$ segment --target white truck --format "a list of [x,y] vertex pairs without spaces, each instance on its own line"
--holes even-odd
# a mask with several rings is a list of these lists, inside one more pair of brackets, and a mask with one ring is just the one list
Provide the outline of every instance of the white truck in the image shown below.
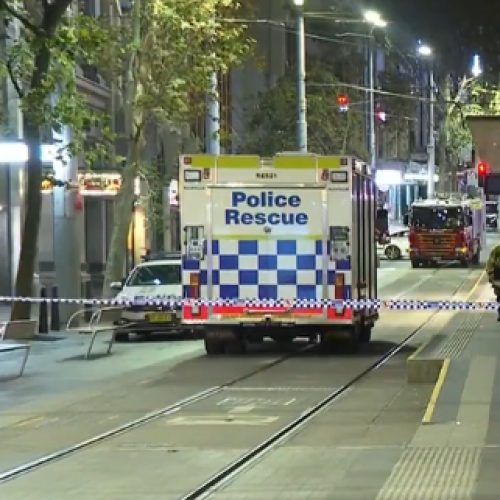
[[186,326],[203,328],[207,354],[244,351],[249,342],[262,342],[267,336],[278,342],[290,342],[299,337],[320,338],[322,344],[330,346],[341,331],[353,349],[370,340],[372,328],[379,315],[375,304],[360,304],[355,301],[375,300],[377,296],[377,265],[375,227],[376,208],[375,187],[368,165],[352,157],[281,153],[272,158],[237,155],[190,155],[180,157],[180,200],[182,236],[183,321]]

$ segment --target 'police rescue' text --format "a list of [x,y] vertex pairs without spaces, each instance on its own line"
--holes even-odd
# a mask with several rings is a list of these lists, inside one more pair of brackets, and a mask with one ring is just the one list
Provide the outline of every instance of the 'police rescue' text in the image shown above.
[[[225,210],[225,220],[227,225],[268,225],[272,226],[285,225],[298,225],[303,226],[308,224],[308,215],[303,212],[299,212],[302,202],[301,198],[297,195],[293,195],[289,196],[281,194],[276,194],[271,191],[264,191],[257,194],[250,194],[240,191],[233,191],[231,199],[231,208]],[[287,211],[279,211],[283,209]],[[256,211],[259,209],[263,211]]]

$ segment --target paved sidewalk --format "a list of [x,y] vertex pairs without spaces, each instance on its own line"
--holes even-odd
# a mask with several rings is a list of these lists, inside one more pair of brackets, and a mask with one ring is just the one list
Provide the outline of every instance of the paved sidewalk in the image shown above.
[[[69,392],[78,397],[75,391],[96,385],[103,390],[102,383],[107,382],[116,382],[119,386],[121,377],[129,377],[142,370],[160,370],[169,366],[200,355],[204,353],[202,341],[142,341],[115,344],[111,356],[97,356],[89,360],[83,358],[89,339],[72,336],[53,342],[32,342],[32,353],[28,359],[25,375],[19,379],[0,382],[0,411],[46,399],[51,400]],[[11,353],[0,356],[0,377],[10,375],[19,365],[19,354]],[[104,352],[107,348],[107,343],[102,340],[96,342],[95,353]]]

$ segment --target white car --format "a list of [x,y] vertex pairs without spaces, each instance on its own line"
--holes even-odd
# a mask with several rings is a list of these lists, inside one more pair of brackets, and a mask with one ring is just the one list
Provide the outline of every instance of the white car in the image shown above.
[[398,228],[390,230],[390,235],[389,240],[386,244],[377,246],[379,256],[384,256],[390,260],[398,260],[409,257],[409,231],[407,228],[403,229]]
[[181,306],[169,305],[148,305],[147,301],[172,300],[182,297],[182,268],[180,254],[170,256],[164,255],[159,259],[150,258],[135,267],[126,279],[121,282],[112,283],[111,288],[119,292],[116,298],[126,301],[132,301],[132,305],[124,307],[120,322],[128,326],[119,328],[116,336],[117,340],[127,340],[130,334],[134,333],[143,336],[148,336],[154,333],[179,332],[181,322]]

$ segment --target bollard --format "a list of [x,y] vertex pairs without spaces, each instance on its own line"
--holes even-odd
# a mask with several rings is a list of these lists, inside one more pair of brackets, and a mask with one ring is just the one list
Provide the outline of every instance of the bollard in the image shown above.
[[43,300],[47,298],[46,288],[43,285],[40,290],[40,297],[43,301],[40,304],[39,310],[38,333],[41,334],[48,334],[49,330],[48,329],[48,305],[46,300]]
[[[90,280],[84,282],[84,295],[85,299],[91,299],[92,297],[92,284]],[[84,314],[85,320],[86,322],[90,322],[93,312],[93,308],[91,304],[86,302],[85,307],[86,312]]]
[[[51,300],[51,304],[50,327],[51,331],[60,331],[60,315],[59,302],[56,300]],[[53,285],[52,290],[51,299],[58,299],[58,289],[57,285]]]

